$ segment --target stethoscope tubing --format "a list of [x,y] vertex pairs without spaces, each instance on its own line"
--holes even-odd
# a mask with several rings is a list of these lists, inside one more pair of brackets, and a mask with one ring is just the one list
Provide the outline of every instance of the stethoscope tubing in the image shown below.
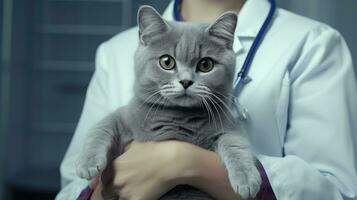
[[273,20],[274,15],[276,10],[276,4],[275,0],[269,0],[270,4],[270,9],[268,14],[264,22],[255,39],[249,51],[240,71],[238,72],[236,80],[234,82],[233,86],[234,92],[234,96],[237,97],[240,93],[245,83],[249,82],[249,78],[247,75],[255,55],[259,47],[259,46],[263,40],[266,33],[269,27]]

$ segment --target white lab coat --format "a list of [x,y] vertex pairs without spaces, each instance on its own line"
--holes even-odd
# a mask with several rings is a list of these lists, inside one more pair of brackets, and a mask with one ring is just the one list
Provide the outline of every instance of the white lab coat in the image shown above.
[[[275,15],[274,21],[256,55],[249,72],[252,81],[245,86],[239,98],[240,102],[250,112],[247,127],[252,143],[259,155],[259,159],[265,169],[277,199],[288,200],[335,200],[356,198],[357,180],[352,136],[357,130],[357,90],[351,57],[345,42],[339,33],[326,25],[294,14],[279,8]],[[90,127],[111,111],[127,103],[133,95],[132,88],[134,79],[133,68],[133,55],[138,43],[138,31],[135,27],[117,35],[99,46],[96,57],[96,69],[89,86],[82,114],[78,126],[61,166],[62,190],[57,196],[58,200],[73,200],[89,183],[76,177],[75,164]],[[237,57],[237,70],[241,67],[249,49],[270,8],[267,0],[248,0],[238,15],[239,21],[237,25],[234,46]],[[166,19],[173,20],[173,4],[171,3],[163,15]]]

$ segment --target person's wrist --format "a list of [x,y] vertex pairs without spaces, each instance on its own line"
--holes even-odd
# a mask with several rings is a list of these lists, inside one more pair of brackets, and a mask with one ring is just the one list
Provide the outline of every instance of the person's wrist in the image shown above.
[[166,141],[158,143],[160,147],[159,151],[162,157],[163,158],[160,158],[165,160],[164,164],[164,168],[158,170],[161,177],[162,181],[163,184],[170,185],[173,187],[180,184],[179,182],[180,174],[180,168],[178,165],[179,151],[178,142],[173,140],[169,140],[171,141]]
[[187,184],[192,185],[192,181],[193,182],[201,177],[201,168],[203,167],[202,162],[204,160],[203,156],[205,156],[206,151],[207,151],[189,143],[177,141],[170,141],[170,165],[168,165],[169,169],[169,178],[168,183],[175,185],[182,185]]
[[103,199],[101,193],[103,187],[102,184],[100,176],[102,175],[99,175],[96,179],[92,180],[90,184],[90,188],[93,190],[92,194],[90,198],[90,200],[101,200]]
[[187,160],[191,157],[185,152],[187,147],[186,148],[185,142],[182,142],[174,140],[169,140],[171,141],[166,141],[161,143],[160,146],[161,147],[160,151],[166,162],[165,168],[159,173],[162,175],[163,183],[174,186],[182,184],[184,184],[185,179],[187,175],[186,176],[188,167],[189,168]]
[[212,157],[214,153],[208,150],[202,149],[198,147],[194,146],[191,146],[193,147],[187,151],[192,151],[190,152],[186,152],[185,155],[187,158],[183,163],[183,167],[181,170],[181,179],[180,179],[183,183],[181,184],[187,184],[192,186],[195,187],[199,186],[202,182],[203,181],[210,181],[209,179],[210,175],[206,173],[209,171],[210,165],[210,160]]

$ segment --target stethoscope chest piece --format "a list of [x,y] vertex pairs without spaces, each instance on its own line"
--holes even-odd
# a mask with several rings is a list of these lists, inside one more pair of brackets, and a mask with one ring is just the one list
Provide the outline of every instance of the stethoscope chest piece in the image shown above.
[[233,99],[234,103],[233,103],[234,105],[233,114],[235,118],[236,119],[240,121],[244,121],[248,120],[249,116],[248,109],[244,108],[239,102],[237,97],[234,97]]

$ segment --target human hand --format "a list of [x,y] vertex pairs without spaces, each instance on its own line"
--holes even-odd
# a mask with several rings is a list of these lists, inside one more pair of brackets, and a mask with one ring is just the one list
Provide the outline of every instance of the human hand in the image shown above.
[[155,200],[177,185],[184,184],[190,185],[210,194],[214,199],[229,200],[237,200],[241,198],[234,192],[229,181],[226,171],[216,153],[199,147],[189,143],[172,140],[160,142],[150,142],[142,143],[134,142],[126,148],[126,152],[121,156],[114,160],[113,164],[103,172],[102,179],[104,182],[104,186],[100,180],[92,196],[92,200],[101,200],[100,190],[105,189],[103,194],[107,197],[111,195],[121,195],[120,200],[125,199],[136,199]]
[[115,159],[112,164],[103,172],[102,177],[103,191],[102,193],[104,197],[120,196],[120,200],[124,199],[133,200],[156,200],[178,184],[177,175],[179,172],[176,160],[177,156],[175,145],[176,141],[154,142],[135,142],[135,141],[126,147],[125,153]]

